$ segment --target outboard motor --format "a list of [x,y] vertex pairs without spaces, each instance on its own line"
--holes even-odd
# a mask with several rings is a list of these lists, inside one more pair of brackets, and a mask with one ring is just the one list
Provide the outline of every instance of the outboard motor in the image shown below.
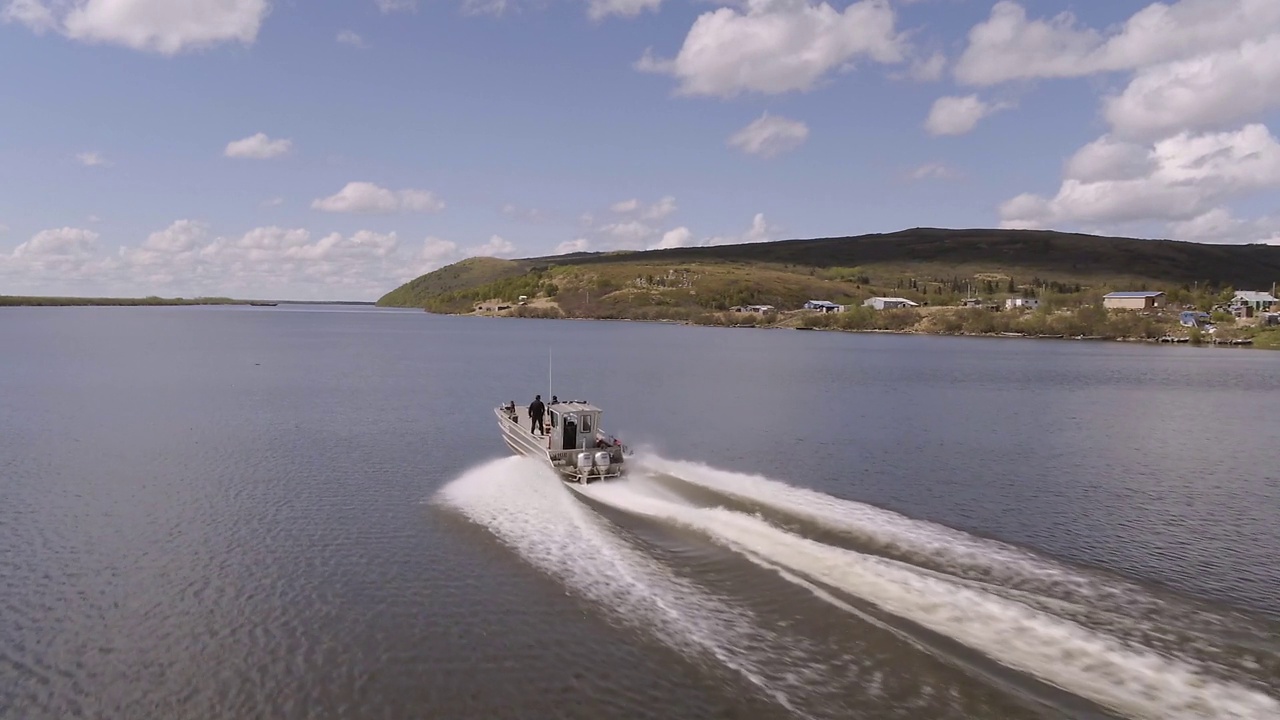
[[595,452],[595,462],[598,473],[602,475],[606,474],[609,470],[611,461],[610,452],[603,450]]
[[592,467],[592,454],[589,452],[581,452],[577,454],[577,468],[580,476],[583,478],[590,475]]

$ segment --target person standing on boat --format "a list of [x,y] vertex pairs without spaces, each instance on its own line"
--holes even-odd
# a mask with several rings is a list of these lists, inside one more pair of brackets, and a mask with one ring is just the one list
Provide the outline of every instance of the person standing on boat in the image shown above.
[[535,399],[528,408],[531,422],[531,434],[537,427],[539,434],[545,435],[545,427],[543,423],[543,419],[545,412],[545,405],[541,400],[540,395],[535,395]]

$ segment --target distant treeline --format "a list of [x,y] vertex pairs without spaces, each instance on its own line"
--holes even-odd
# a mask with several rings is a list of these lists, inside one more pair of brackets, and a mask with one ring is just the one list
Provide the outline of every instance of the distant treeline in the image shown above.
[[184,298],[164,298],[153,296],[141,298],[90,298],[68,297],[16,296],[0,295],[0,306],[163,306],[186,305],[238,305],[249,304],[250,301],[221,297]]

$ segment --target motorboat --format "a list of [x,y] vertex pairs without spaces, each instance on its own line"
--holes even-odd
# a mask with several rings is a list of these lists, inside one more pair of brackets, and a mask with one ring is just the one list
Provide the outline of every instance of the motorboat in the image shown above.
[[504,441],[515,454],[534,458],[545,462],[567,482],[588,483],[600,480],[621,477],[626,470],[625,457],[632,452],[616,438],[604,432],[599,425],[603,410],[584,401],[557,401],[547,404],[543,427],[539,433],[534,426],[527,407],[517,408],[513,402],[496,407],[495,412]]

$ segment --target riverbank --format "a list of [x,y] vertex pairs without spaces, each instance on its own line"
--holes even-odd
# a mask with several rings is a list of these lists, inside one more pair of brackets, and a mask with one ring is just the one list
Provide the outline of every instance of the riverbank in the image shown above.
[[761,313],[742,312],[682,313],[675,310],[645,309],[634,317],[612,312],[572,315],[545,298],[534,303],[523,305],[482,304],[473,312],[452,314],[473,316],[661,322],[712,327],[809,330],[1022,339],[1112,341],[1280,349],[1280,328],[1264,329],[1255,324],[1227,325],[1223,321],[1214,333],[1181,326],[1177,311],[1165,309],[1141,312],[1108,310],[1097,305],[1053,311],[995,311],[979,308],[939,307],[877,311],[864,307],[852,307],[842,312],[824,313],[804,310]]

